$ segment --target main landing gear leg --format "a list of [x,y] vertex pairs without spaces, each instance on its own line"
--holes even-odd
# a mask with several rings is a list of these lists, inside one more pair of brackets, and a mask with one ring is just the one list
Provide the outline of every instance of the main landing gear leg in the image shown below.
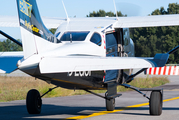
[[[148,99],[149,99],[149,111],[150,115],[154,115],[158,116],[162,114],[163,98],[163,89],[147,88],[140,88],[142,89],[126,84],[119,84],[127,88],[130,88],[138,92]],[[147,95],[140,91],[152,91],[150,95],[150,98],[146,96]]]
[[39,91],[35,89],[31,89],[27,94],[26,101],[26,107],[29,114],[40,114],[41,113],[42,99],[41,98],[49,92],[58,87],[53,87],[55,88],[51,88],[45,93],[41,96],[40,95]]
[[[126,76],[125,82],[123,83],[119,83],[119,85],[124,86],[124,87],[132,89],[136,91],[141,94],[148,99],[149,99],[149,111],[150,115],[154,115],[158,116],[162,114],[163,98],[163,89],[147,88],[138,88],[124,83],[130,83],[133,79],[136,76],[142,72],[146,70],[146,68],[144,68],[140,70],[134,74],[129,76]],[[142,92],[140,91],[152,91],[150,95],[150,98],[145,94]],[[174,51],[179,48],[179,47],[175,47],[177,48],[171,51],[170,52],[169,54],[173,52]]]

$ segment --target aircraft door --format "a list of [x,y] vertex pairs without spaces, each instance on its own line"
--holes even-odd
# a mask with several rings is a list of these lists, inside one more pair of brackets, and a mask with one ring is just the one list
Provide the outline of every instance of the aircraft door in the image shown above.
[[130,40],[130,36],[129,29],[127,28],[123,28],[123,40],[124,46],[123,47],[124,55],[122,56],[127,57],[134,57],[135,56],[134,51],[134,44],[132,40],[131,38]]
[[[122,47],[121,40],[122,42],[122,37],[119,36],[121,36],[119,31],[115,32],[111,32],[106,34],[106,56],[108,57],[112,57],[121,56],[121,52],[119,51],[122,51]],[[106,70],[106,74],[104,82],[110,81],[111,80],[117,79],[119,71],[120,70]]]
[[118,50],[117,37],[117,33],[115,32],[107,34],[106,35],[106,56],[110,57],[109,56],[111,57],[118,56]]

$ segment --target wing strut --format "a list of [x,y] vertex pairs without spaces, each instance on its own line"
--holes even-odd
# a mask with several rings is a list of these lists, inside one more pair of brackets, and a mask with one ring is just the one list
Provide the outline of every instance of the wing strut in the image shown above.
[[172,54],[178,50],[179,48],[179,44],[178,46],[168,52],[168,54]]
[[13,38],[7,34],[0,30],[0,34],[2,34],[4,36],[17,44],[22,47],[22,43]]

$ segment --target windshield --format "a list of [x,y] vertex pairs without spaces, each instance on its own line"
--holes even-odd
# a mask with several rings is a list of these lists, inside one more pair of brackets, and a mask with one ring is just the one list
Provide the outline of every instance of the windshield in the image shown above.
[[63,41],[84,41],[89,32],[90,31],[87,31],[83,32],[65,32],[62,36],[60,40]]

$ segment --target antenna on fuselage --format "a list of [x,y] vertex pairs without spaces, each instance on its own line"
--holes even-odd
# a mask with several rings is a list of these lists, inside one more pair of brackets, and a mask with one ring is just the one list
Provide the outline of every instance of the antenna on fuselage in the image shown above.
[[63,0],[62,1],[62,3],[67,17],[67,22],[71,21],[70,20],[68,16],[68,14],[65,6]]
[[116,7],[115,0],[113,0],[115,10],[116,14],[116,20],[118,20],[118,16]]

